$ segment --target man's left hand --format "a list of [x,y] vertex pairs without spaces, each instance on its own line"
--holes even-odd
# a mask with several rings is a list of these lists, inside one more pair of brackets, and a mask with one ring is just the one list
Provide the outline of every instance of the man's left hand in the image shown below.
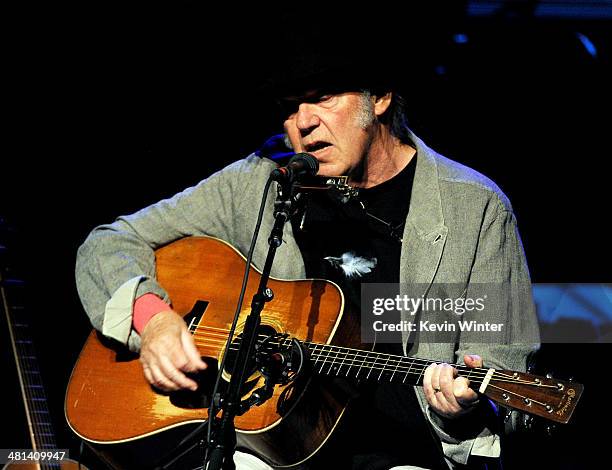
[[[425,396],[431,408],[439,415],[449,419],[454,419],[464,415],[472,411],[477,404],[479,399],[478,395],[475,391],[468,387],[469,381],[464,377],[457,377],[458,373],[457,369],[448,364],[444,363],[438,364],[434,363],[427,368],[424,375],[423,383]],[[483,363],[481,357],[477,355],[464,355],[464,362],[469,367],[482,367]]]

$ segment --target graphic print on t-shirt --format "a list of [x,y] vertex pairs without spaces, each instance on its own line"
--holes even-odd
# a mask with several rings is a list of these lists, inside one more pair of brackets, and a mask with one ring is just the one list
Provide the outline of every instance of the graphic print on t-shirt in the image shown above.
[[344,252],[340,257],[327,256],[323,259],[327,261],[334,267],[342,271],[346,277],[350,279],[363,277],[363,275],[371,272],[377,266],[377,257],[368,258],[357,255],[354,251]]

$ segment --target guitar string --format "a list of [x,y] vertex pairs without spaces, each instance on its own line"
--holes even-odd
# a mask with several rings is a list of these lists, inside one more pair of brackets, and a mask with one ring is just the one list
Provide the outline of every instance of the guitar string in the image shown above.
[[[420,377],[424,372],[425,368],[412,367],[412,365],[404,364],[397,362],[395,368],[386,366],[378,367],[382,364],[377,364],[378,360],[370,361],[358,361],[351,359],[342,358],[342,362],[333,370],[333,366],[337,364],[335,359],[341,359],[340,357],[330,359],[327,355],[320,354],[310,356],[315,358],[315,364],[319,365],[319,358],[326,358],[320,362],[321,367],[320,372],[328,363],[330,366],[326,375],[330,375],[332,371],[336,372],[336,376],[340,375],[343,365],[350,369],[346,371],[347,378],[351,372],[350,368],[358,366],[367,368],[369,370],[375,370],[383,372],[389,372],[395,374],[402,375],[406,377],[410,375]],[[520,384],[536,386],[540,388],[552,388],[556,389],[557,387],[553,385],[548,385],[527,381],[521,381],[511,378],[498,378],[491,376],[496,383],[505,383]],[[477,384],[481,383],[481,377],[468,376],[467,378]],[[466,371],[469,373],[474,369],[470,369]],[[361,372],[357,371],[356,377]],[[234,351],[238,348],[232,348]]]
[[[454,366],[459,368],[464,372],[470,375],[470,379],[484,378],[489,371],[482,368],[468,368],[464,366],[456,364]],[[515,383],[531,384],[549,388],[557,388],[553,385],[544,385],[521,379],[517,379],[510,375],[499,372],[493,374],[493,378],[499,379],[506,378]],[[407,360],[412,361],[410,368],[420,361],[422,366],[427,366],[436,361],[429,361],[417,358],[412,358],[399,356],[387,355],[390,357],[397,357],[392,361],[396,361],[398,366]],[[370,363],[368,355],[373,354],[379,356],[383,360],[381,356],[386,354],[383,353],[371,352],[353,349],[355,356],[360,355],[366,357],[362,364]],[[333,345],[326,345],[315,343],[304,343],[314,345],[314,349],[327,347],[341,349],[351,350],[351,348],[346,348]],[[328,358],[331,353],[336,353],[335,358],[330,358],[334,364],[336,359],[340,359],[339,355],[342,351],[335,351],[331,350],[327,352]],[[225,336],[219,337],[218,344],[225,344],[227,338]],[[206,337],[208,340],[212,335],[207,335],[200,333],[193,334]],[[375,364],[379,359],[373,358]],[[265,335],[258,335],[261,337],[268,337]],[[219,328],[212,328],[218,330],[223,330]],[[271,342],[271,344],[279,344]],[[324,362],[327,363],[327,358]]]
[[[501,382],[515,383],[535,386],[543,388],[559,388],[555,385],[546,385],[539,381],[535,381],[520,379],[514,377],[500,372],[494,372],[491,378]],[[327,359],[329,358],[332,366],[336,359],[340,359],[339,355],[342,349],[350,351],[352,348],[343,347],[332,345],[326,345],[314,343],[307,344],[313,344],[315,349],[321,347],[322,352],[324,347],[334,348],[338,351],[328,350],[326,358],[323,362],[323,366],[328,362]],[[474,380],[486,377],[488,371],[483,368],[470,368],[457,364],[453,365],[468,375],[470,379]],[[417,358],[411,358],[396,356],[398,358],[393,360],[397,362],[395,373],[399,367],[400,364],[406,360],[412,361],[408,370],[409,374],[412,366],[416,365],[416,361],[420,361],[422,366],[429,365],[435,361],[429,362],[425,360]],[[353,349],[355,356],[360,355],[365,355],[366,360],[360,365],[369,364],[376,364],[379,358],[374,358],[374,362],[367,361],[369,352],[355,349]],[[202,326],[195,326],[195,330],[210,329],[222,332],[228,331],[221,328]],[[220,340],[223,345],[227,339],[225,334]],[[380,358],[384,353],[371,352]],[[331,353],[335,353],[335,357],[330,359],[329,356]],[[201,336],[203,334],[194,332],[194,337],[196,334]],[[354,366],[359,363],[353,360]],[[258,335],[265,338],[267,335]],[[208,333],[207,337],[212,336]],[[272,344],[279,344],[270,342]],[[345,356],[343,362],[346,360]]]
[[[368,355],[373,354],[379,357],[383,361],[382,355],[397,358],[393,360],[400,364],[406,361],[412,361],[411,366],[417,365],[416,361],[421,362],[424,367],[437,361],[429,361],[422,359],[390,355],[373,351],[371,352],[361,350],[353,349],[355,356],[360,355],[366,357],[362,364],[371,363],[376,363],[380,359],[374,358],[369,358]],[[536,382],[521,379],[517,379],[510,375],[499,372],[493,374],[493,378],[506,378],[513,383],[530,384],[550,388],[558,388],[553,385],[546,385]],[[479,368],[469,368],[458,364],[453,365],[459,368],[464,372],[470,373],[470,379],[483,378],[487,375],[489,369]],[[330,350],[327,351],[325,364],[329,358],[334,364],[336,359],[342,359],[338,356],[342,352]],[[314,345],[314,349],[321,348],[321,354],[325,347],[350,350],[352,349],[338,346],[304,342],[307,344]],[[225,344],[226,340],[225,336],[216,340],[218,345]],[[201,333],[197,333],[198,336],[204,336],[208,339],[213,335],[205,335]],[[336,353],[334,358],[329,357],[331,353]],[[355,364],[359,364],[359,362],[354,361]],[[266,335],[258,335],[260,336],[267,337]],[[374,362],[367,360],[374,359]],[[270,344],[279,344],[271,342]]]
[[[227,340],[227,330],[220,328],[204,326],[202,327],[196,326],[193,335],[196,336],[203,336],[207,338],[212,337],[218,337],[224,344]],[[371,354],[368,351],[344,347],[343,346],[329,345],[318,343],[314,343],[304,342],[304,344],[310,344],[316,347],[328,347],[347,350],[348,351],[355,351],[356,354]],[[409,359],[415,361],[419,361],[423,363],[429,364],[436,361],[430,361],[418,358],[411,358],[400,356],[395,356],[401,359]],[[210,330],[215,330],[220,333],[196,333],[195,330],[199,329]],[[259,337],[267,338],[269,335],[260,334]],[[454,365],[462,368],[467,366],[456,364]],[[380,355],[386,353],[378,353],[373,351],[372,353]],[[271,343],[271,344],[280,345],[277,343]],[[469,370],[474,370],[473,368],[469,368]]]
[[[391,366],[396,365],[393,374],[397,372],[403,374],[407,366],[409,366],[406,374],[419,375],[423,374],[425,368],[435,361],[428,362],[422,359],[398,356],[382,353],[357,350],[352,354],[356,359],[348,359],[351,363],[346,363],[347,357],[351,355],[337,351],[330,350],[325,354],[323,348],[327,347],[334,348],[351,349],[332,345],[326,345],[314,343],[304,343],[314,345],[314,351],[309,349],[313,357],[318,358],[314,361],[317,363],[324,357],[321,369],[327,364],[334,365],[336,361],[342,359],[342,364],[340,364],[340,368],[345,364],[354,367],[358,365],[367,367],[370,369],[387,371],[391,372],[391,368],[385,367],[375,367],[379,361],[385,361],[382,356],[387,356],[386,363],[392,362]],[[492,375],[492,379],[502,382],[537,386],[543,388],[559,388],[554,385],[546,385],[539,382],[517,379],[510,375],[499,372]],[[471,368],[456,364],[454,366],[458,368],[467,375],[470,380],[477,381],[486,377],[489,369],[479,368]],[[198,336],[207,336],[204,341],[208,341],[210,344],[202,342],[196,344],[204,346],[213,345],[222,345],[226,343],[226,338],[216,340],[209,337],[212,335],[205,335],[197,333]],[[357,360],[356,356],[363,356],[364,360]],[[368,357],[369,354],[373,354],[377,357]],[[329,356],[335,352],[335,357]],[[420,361],[423,364],[417,364],[416,361]],[[321,351],[316,351],[317,348],[321,348]],[[407,360],[412,362],[406,365]],[[233,350],[237,350],[237,348],[229,348]],[[420,365],[423,369],[417,369]],[[414,366],[414,372],[410,371]],[[340,354],[346,354],[341,357]],[[271,342],[271,344],[279,344]],[[291,345],[286,343],[284,345]]]

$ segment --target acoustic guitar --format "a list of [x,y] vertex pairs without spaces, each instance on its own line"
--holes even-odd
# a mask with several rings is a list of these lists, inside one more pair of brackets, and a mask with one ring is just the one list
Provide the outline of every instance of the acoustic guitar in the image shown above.
[[[201,355],[209,359],[208,377],[201,377],[200,392],[161,393],[153,389],[145,379],[137,356],[110,342],[94,331],[89,336],[77,362],[68,385],[65,404],[66,419],[72,429],[101,453],[109,455],[115,451],[124,456],[150,457],[152,461],[163,456],[163,442],[182,443],[182,436],[195,430],[207,417],[209,396],[216,371],[215,366],[225,348],[246,259],[232,246],[220,240],[206,237],[190,237],[175,242],[156,250],[157,278],[171,296],[174,310],[184,315]],[[280,342],[289,345],[291,337],[299,338],[307,351],[311,372],[292,383],[276,387],[272,398],[235,419],[238,447],[259,456],[275,468],[295,468],[306,462],[323,446],[338,424],[353,394],[346,385],[346,380],[388,382],[422,385],[423,373],[432,360],[384,354],[373,350],[373,345],[359,343],[360,329],[354,315],[343,315],[344,300],[342,292],[334,283],[323,280],[270,280],[269,286],[275,294],[263,311],[259,339],[261,344],[274,333],[287,333],[288,337]],[[582,393],[583,385],[520,372],[454,365],[470,382],[470,386],[499,404],[561,423],[568,421]],[[254,367],[244,390],[245,397],[264,383],[260,375]],[[260,273],[252,266],[246,297],[251,298],[259,283]],[[236,350],[240,339],[238,335],[229,349]],[[248,314],[246,305],[240,321]],[[120,460],[108,459],[121,467]]]

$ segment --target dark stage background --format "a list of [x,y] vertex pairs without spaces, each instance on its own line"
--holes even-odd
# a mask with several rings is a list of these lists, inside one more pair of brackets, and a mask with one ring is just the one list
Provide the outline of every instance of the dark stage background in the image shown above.
[[[230,5],[210,7],[202,3],[126,3],[112,7],[107,4],[23,8],[4,17],[10,32],[6,45],[4,131],[8,144],[2,156],[0,213],[13,227],[13,245],[20,244],[19,270],[27,282],[34,335],[60,447],[69,447],[76,456],[78,444],[63,420],[63,396],[70,372],[90,328],[76,294],[73,276],[76,248],[95,225],[112,221],[117,215],[129,213],[194,184],[216,170],[258,148],[268,136],[281,130],[274,108],[257,96],[269,59],[283,46],[276,40],[284,28],[309,28],[309,21],[280,25],[272,8]],[[427,1],[420,6],[385,9],[380,1],[363,10],[363,40],[396,46],[414,131],[436,150],[478,170],[495,180],[513,202],[534,282],[610,282],[609,177],[611,16],[608,2],[514,2],[511,9],[502,2],[457,2]],[[609,344],[544,345],[540,364],[562,375],[572,375],[587,386],[573,423],[551,438],[538,434],[519,436],[513,448],[513,468],[595,468],[604,448],[598,437],[610,426],[607,394],[600,382],[608,379]],[[2,437],[1,448],[29,447],[14,370],[3,327],[2,340],[6,401],[5,427],[14,430]],[[327,9],[319,9],[315,20],[334,28]]]

